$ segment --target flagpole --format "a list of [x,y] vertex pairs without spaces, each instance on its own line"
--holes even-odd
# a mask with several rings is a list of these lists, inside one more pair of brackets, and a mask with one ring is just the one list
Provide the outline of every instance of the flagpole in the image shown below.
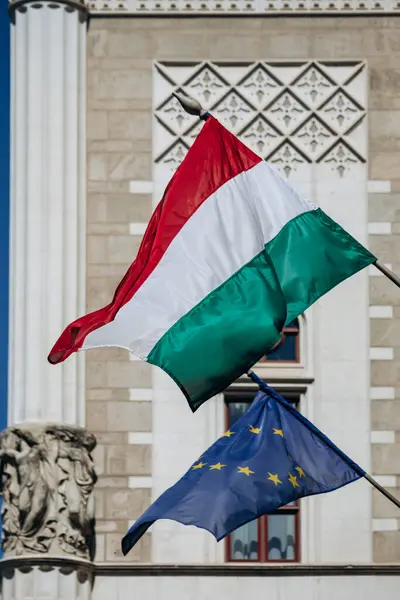
[[[202,120],[206,121],[210,115],[201,105],[197,100],[191,97],[177,92],[173,92],[172,94],[178,101],[181,105],[184,110],[190,115],[197,116]],[[378,259],[372,264],[399,288],[400,288],[400,277],[398,276],[389,269]]]
[[396,498],[389,492],[383,487],[374,479],[368,474],[366,473],[364,476],[365,479],[381,493],[386,497],[394,504],[398,507],[400,508],[400,501]]
[[177,92],[173,92],[172,94],[178,101],[181,105],[184,110],[189,114],[194,116],[198,116],[200,119],[205,121],[210,115],[201,105],[197,100],[193,98]]
[[378,260],[376,260],[376,262],[372,264],[380,271],[398,287],[400,288],[400,277],[398,276],[392,271],[388,268],[382,263]]
[[[275,400],[283,406],[288,409],[296,416],[297,410],[292,405],[282,398],[260,378],[252,371],[248,370],[247,375],[252,381],[258,385],[259,389],[272,395]],[[400,501],[378,483],[375,479],[358,467],[360,470],[359,474],[388,499],[400,509]],[[344,460],[349,463],[350,459],[328,438],[325,435],[309,422],[308,421],[308,426],[312,432],[324,442],[332,450]],[[357,471],[355,463],[351,464],[353,469]]]

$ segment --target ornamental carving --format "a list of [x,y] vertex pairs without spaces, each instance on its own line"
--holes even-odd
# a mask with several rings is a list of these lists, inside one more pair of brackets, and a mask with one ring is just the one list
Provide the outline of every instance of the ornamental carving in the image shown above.
[[310,178],[310,164],[325,165],[328,172],[342,178],[356,166],[366,162],[366,149],[365,103],[366,71],[364,63],[357,61],[302,61],[264,61],[253,63],[206,62],[188,63],[158,62],[155,69],[154,100],[155,125],[153,143],[154,162],[166,175],[177,168],[202,126],[196,118],[186,113],[171,93],[177,91],[194,97],[232,132],[264,159],[270,161],[286,178],[295,174],[306,180]]
[[333,15],[369,14],[393,14],[400,13],[400,0],[395,0],[88,0],[87,4],[90,12],[133,14],[141,13],[148,14],[199,14],[214,15],[247,14],[273,16],[277,14],[297,15],[312,14],[318,15],[325,14]]
[[91,453],[97,443],[94,436],[80,428],[52,426],[42,428],[8,428],[0,436],[1,484],[3,500],[2,511],[3,539],[3,549],[6,557],[48,553],[54,555],[66,554],[85,559],[92,558],[93,543],[94,509],[93,487],[96,481],[96,477]]

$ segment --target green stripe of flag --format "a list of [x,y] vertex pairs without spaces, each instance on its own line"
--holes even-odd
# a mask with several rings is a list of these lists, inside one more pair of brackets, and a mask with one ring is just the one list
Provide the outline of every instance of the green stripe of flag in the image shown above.
[[302,313],[320,297],[338,284],[375,261],[375,257],[322,211],[318,209],[301,214],[287,223],[274,239],[265,245],[264,250],[244,266],[185,315],[160,339],[149,355],[148,362],[160,367],[172,377],[186,396],[194,412],[205,400],[220,392],[235,379],[240,376],[279,341],[282,328]]

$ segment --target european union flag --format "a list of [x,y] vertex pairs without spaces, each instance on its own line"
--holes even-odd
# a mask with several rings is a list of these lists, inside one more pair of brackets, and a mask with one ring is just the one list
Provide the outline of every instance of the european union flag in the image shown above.
[[259,391],[247,412],[205,452],[179,481],[160,496],[132,526],[122,541],[122,550],[125,555],[157,519],[168,519],[208,530],[219,541],[234,530],[264,514],[272,512],[278,508],[305,496],[329,492],[363,477],[366,473],[339,449],[289,403],[278,395],[274,390],[269,387],[267,393]]

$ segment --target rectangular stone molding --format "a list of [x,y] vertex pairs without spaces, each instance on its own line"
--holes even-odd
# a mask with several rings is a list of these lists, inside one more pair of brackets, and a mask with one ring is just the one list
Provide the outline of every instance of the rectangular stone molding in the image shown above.
[[[173,92],[180,91],[194,98],[230,131],[277,170],[295,189],[324,210],[363,243],[367,245],[367,189],[366,66],[363,61],[266,60],[182,61],[160,60],[153,65],[153,164],[154,204],[158,201],[160,192],[184,158],[203,125],[198,119],[185,113],[173,96]],[[307,403],[312,405],[312,419],[368,468],[370,453],[368,332],[368,274],[367,269],[330,292],[312,308],[314,334],[310,342],[315,366],[315,384],[307,392]],[[342,561],[369,561],[372,555],[371,523],[369,500],[361,486],[355,484],[347,488],[303,504],[305,517],[302,523],[304,542],[303,560],[334,561],[337,554],[336,539],[340,530]],[[178,465],[182,473],[193,450],[193,425],[176,413],[182,400],[178,391],[158,372],[154,375],[153,430],[153,496],[170,485],[172,465]],[[160,563],[210,560],[223,563],[223,547],[212,548],[202,532],[186,530],[166,521],[152,526],[153,560]],[[223,419],[216,406],[212,415],[210,400],[206,405],[209,421],[208,430],[220,436]],[[169,420],[168,440],[173,435],[176,442],[167,444],[164,429],[167,412],[175,416]],[[357,331],[357,336],[349,336],[348,331]],[[343,425],[349,422],[353,423],[351,430]],[[281,370],[282,382],[288,376]]]

